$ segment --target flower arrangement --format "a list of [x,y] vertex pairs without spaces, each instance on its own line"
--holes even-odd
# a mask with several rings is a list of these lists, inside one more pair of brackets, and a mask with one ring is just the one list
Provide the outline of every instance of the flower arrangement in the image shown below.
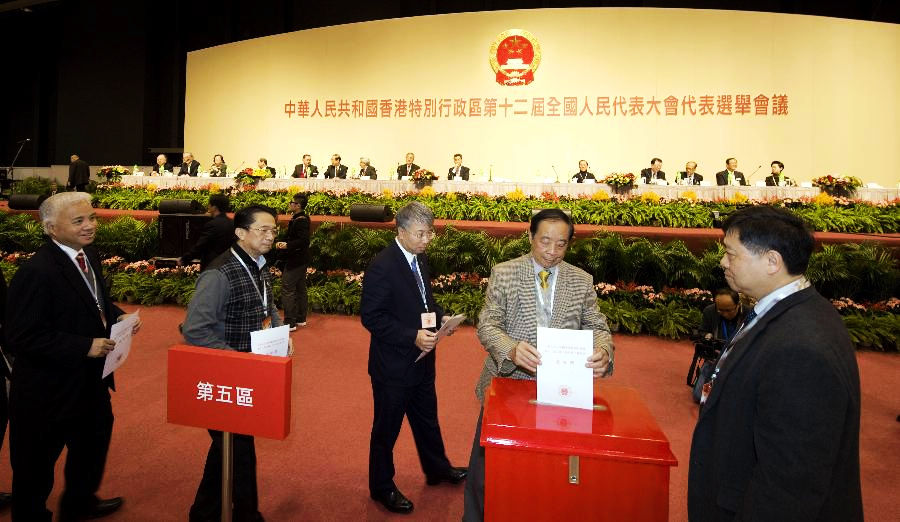
[[420,195],[426,197],[433,197],[437,194],[436,193],[433,187],[430,186],[426,186],[420,191]]
[[526,199],[524,192],[520,188],[516,188],[516,189],[506,194],[506,198],[511,201],[521,201]]
[[812,179],[812,184],[823,189],[835,189],[847,191],[852,191],[861,186],[862,186],[862,182],[859,178],[852,176],[826,175]]
[[100,178],[105,178],[106,182],[112,183],[121,181],[121,177],[130,173],[128,169],[120,165],[115,165],[113,166],[103,166],[98,170],[97,175]]
[[593,194],[591,196],[591,200],[596,201],[605,201],[609,199],[609,194],[606,192],[602,190],[598,190]]
[[601,180],[601,182],[614,187],[622,187],[633,186],[635,181],[635,177],[633,173],[612,173]]
[[438,176],[433,172],[423,168],[414,171],[411,179],[415,182],[428,182],[433,181],[438,179]]
[[824,192],[822,192],[817,195],[811,199],[812,203],[823,206],[834,206],[835,202],[835,198]]
[[651,191],[649,192],[642,193],[640,198],[642,202],[653,204],[660,204],[661,197],[656,193]]
[[235,185],[240,188],[247,188],[254,187],[263,179],[271,177],[270,171],[266,169],[253,169],[249,167],[240,171],[235,177]]
[[692,190],[687,190],[689,191],[682,192],[680,196],[680,198],[688,201],[693,202],[697,201],[698,197],[697,193],[696,192]]

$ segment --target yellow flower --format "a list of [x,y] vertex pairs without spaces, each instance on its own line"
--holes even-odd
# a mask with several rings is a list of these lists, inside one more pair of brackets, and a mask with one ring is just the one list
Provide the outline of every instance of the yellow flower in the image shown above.
[[426,186],[421,189],[420,194],[421,195],[427,197],[431,197],[435,196],[436,193],[432,186]]
[[822,192],[812,198],[812,203],[823,206],[834,206],[835,202],[834,198],[825,192]]
[[384,189],[382,192],[382,196],[386,199],[393,199],[394,195],[392,191],[389,189]]
[[288,187],[287,192],[292,195],[299,193],[301,190],[301,186],[292,185]]
[[214,183],[210,183],[209,186],[209,193],[212,194],[216,194],[220,192],[222,190],[220,185]]
[[448,200],[454,201],[457,200],[457,194],[454,192],[450,192],[445,194],[445,198]]
[[591,197],[592,200],[597,201],[604,201],[609,199],[609,196],[607,192],[603,190],[598,190],[598,191],[594,193]]
[[654,192],[651,191],[641,194],[641,201],[647,203],[660,203],[660,196]]
[[748,196],[742,193],[738,192],[737,191],[729,201],[732,203],[737,203],[735,204],[743,203],[747,201],[748,201]]
[[682,193],[681,193],[680,197],[683,199],[691,201],[695,201],[699,198],[698,197],[695,191],[690,190]]
[[524,192],[519,188],[516,188],[515,190],[506,194],[507,199],[512,200],[524,200],[525,196]]
[[146,185],[146,190],[148,190],[150,192],[155,192],[157,189],[157,185],[151,183]]

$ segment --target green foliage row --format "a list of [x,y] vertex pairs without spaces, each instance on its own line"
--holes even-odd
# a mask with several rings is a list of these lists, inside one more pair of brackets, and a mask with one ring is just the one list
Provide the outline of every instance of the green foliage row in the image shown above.
[[[511,198],[472,194],[443,193],[430,195],[414,194],[376,195],[359,192],[340,194],[328,192],[310,193],[307,211],[312,215],[348,216],[350,208],[355,203],[386,205],[395,211],[415,199],[429,206],[438,219],[486,221],[528,221],[534,208],[557,207],[570,210],[576,223],[611,226],[652,226],[682,228],[711,228],[713,211],[726,215],[745,203],[726,202],[695,202],[684,200],[656,203],[636,199],[599,201],[587,198]],[[821,231],[855,233],[895,233],[900,231],[900,204],[881,206],[860,202],[844,206],[823,205],[797,202],[776,203],[785,205],[805,219],[814,230]],[[99,187],[93,196],[96,207],[129,210],[154,210],[162,199],[194,199],[206,206],[210,192],[205,190],[167,189],[153,191],[137,188]],[[293,193],[287,191],[248,190],[231,192],[232,208],[239,209],[252,204],[264,204],[285,213]]]

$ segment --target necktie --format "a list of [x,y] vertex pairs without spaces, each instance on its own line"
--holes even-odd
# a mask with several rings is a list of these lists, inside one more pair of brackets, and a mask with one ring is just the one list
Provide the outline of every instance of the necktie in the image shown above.
[[88,270],[83,252],[79,252],[75,258],[81,270],[86,276],[90,274]]
[[541,282],[540,284],[542,289],[547,289],[548,287],[548,279],[550,275],[550,271],[543,270],[538,273]]
[[426,295],[424,286],[423,281],[417,266],[417,261],[415,255],[411,262],[411,267],[414,277],[415,275],[416,282],[424,301]]

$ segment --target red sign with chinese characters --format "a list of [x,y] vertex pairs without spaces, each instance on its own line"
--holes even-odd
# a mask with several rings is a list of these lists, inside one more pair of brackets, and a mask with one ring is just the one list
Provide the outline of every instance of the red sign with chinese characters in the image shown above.
[[168,353],[167,421],[171,423],[275,439],[284,439],[290,433],[292,358],[278,357],[184,345],[171,346]]

